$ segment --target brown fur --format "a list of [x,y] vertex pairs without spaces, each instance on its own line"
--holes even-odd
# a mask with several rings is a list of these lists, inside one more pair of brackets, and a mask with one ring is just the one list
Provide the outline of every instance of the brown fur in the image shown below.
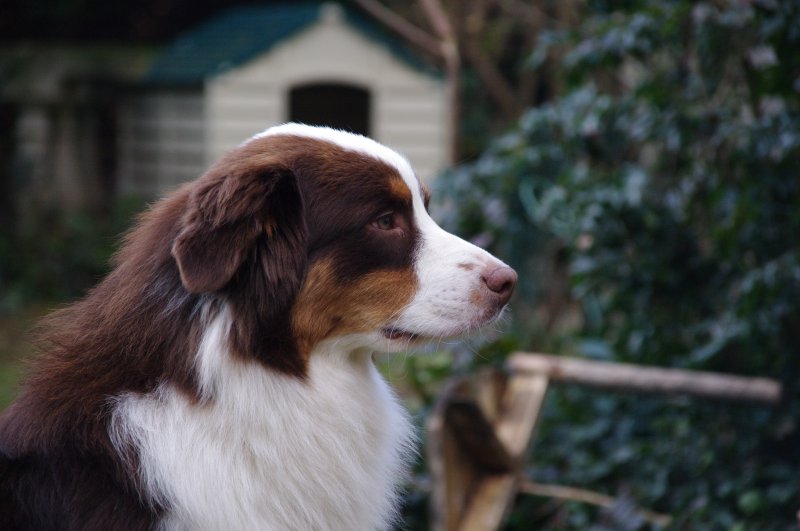
[[323,261],[314,265],[310,271],[306,282],[295,304],[292,317],[294,334],[307,350],[316,343],[336,335],[371,331],[384,325],[411,299],[417,288],[417,280],[412,271],[405,269],[394,271],[377,271],[369,273],[348,284],[341,284],[335,280],[334,268],[329,261]]
[[[302,379],[306,376],[308,354],[316,343],[335,334],[361,331],[381,326],[412,297],[417,285],[410,265],[418,237],[411,216],[411,196],[394,168],[371,157],[347,151],[326,142],[299,137],[280,136],[256,139],[228,154],[198,180],[188,184],[141,216],[114,259],[114,270],[82,300],[53,314],[42,323],[41,356],[36,362],[19,398],[0,418],[0,529],[150,529],[164,508],[150,505],[137,479],[135,454],[120,456],[109,440],[108,426],[115,397],[125,393],[150,393],[161,383],[170,383],[195,401],[199,398],[193,363],[204,328],[224,303],[231,307],[233,326],[230,342],[232,355],[257,361],[269,369]],[[397,226],[389,232],[376,229],[369,224],[386,211],[395,211]]]

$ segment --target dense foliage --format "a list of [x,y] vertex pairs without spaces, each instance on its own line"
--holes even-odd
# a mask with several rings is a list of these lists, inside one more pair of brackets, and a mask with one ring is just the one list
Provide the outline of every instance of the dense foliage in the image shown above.
[[0,315],[13,314],[31,304],[60,302],[81,296],[108,272],[110,258],[118,243],[122,233],[129,227],[135,214],[145,208],[143,199],[130,197],[117,202],[111,211],[102,213],[83,209],[28,207],[29,212],[9,200],[9,206],[14,222],[0,225]]
[[[800,5],[796,2],[673,2],[651,0],[620,3],[591,2],[575,31],[543,34],[531,56],[531,68],[557,57],[563,69],[565,92],[549,104],[530,110],[476,162],[444,176],[439,193],[450,195],[442,209],[461,233],[481,239],[520,270],[523,283],[516,310],[518,335],[531,349],[559,345],[562,351],[596,358],[778,378],[785,384],[786,402],[778,408],[615,394],[565,387],[551,393],[530,473],[538,480],[594,488],[672,516],[677,529],[796,529],[800,497],[800,426],[800,124]],[[647,525],[624,511],[599,516],[583,505],[570,504],[544,516],[552,527],[583,529],[599,521],[616,530]],[[548,285],[559,266],[568,272],[570,304],[559,306],[567,317],[578,309],[572,326],[542,329],[540,305],[559,287]],[[542,505],[521,499],[512,521],[542,518]]]

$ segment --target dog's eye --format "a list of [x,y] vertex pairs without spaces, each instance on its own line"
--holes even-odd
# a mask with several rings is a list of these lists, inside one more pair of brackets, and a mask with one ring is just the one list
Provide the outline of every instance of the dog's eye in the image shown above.
[[376,219],[372,222],[373,226],[381,230],[392,230],[395,226],[395,218],[394,213],[390,212],[382,215]]

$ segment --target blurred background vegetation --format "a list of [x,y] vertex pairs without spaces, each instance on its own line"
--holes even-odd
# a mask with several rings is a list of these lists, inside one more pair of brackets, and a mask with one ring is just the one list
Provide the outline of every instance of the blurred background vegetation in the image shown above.
[[[800,3],[792,1],[630,1],[486,2],[443,2],[464,59],[459,75],[461,96],[459,164],[436,180],[434,215],[448,228],[490,249],[521,272],[508,330],[499,339],[386,362],[386,371],[398,382],[422,422],[444,379],[486,365],[499,365],[510,350],[521,349],[653,365],[708,370],[781,379],[787,396],[779,408],[649,397],[558,387],[549,393],[528,473],[536,481],[572,485],[610,494],[621,501],[610,510],[521,496],[507,529],[647,529],[649,525],[626,510],[632,504],[674,516],[673,529],[796,529],[800,494],[800,162]],[[3,163],[0,208],[0,401],[9,401],[21,359],[31,352],[20,333],[43,308],[78,296],[105,272],[116,237],[143,203],[128,199],[102,211],[65,211],[54,206],[30,214],[12,200],[19,183],[12,163]],[[150,1],[91,10],[85,2],[12,2],[0,11],[0,33],[7,39],[120,39],[156,43],[217,10],[223,2]],[[422,462],[404,511],[408,529],[425,529],[425,474]],[[382,2],[419,26],[430,24],[420,3]],[[486,59],[500,78],[487,77]]]

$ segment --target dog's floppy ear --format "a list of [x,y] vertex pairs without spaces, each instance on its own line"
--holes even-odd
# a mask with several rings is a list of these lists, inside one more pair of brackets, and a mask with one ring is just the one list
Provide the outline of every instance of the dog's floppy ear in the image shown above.
[[297,181],[290,169],[280,163],[263,160],[256,164],[228,164],[224,159],[199,180],[189,199],[180,230],[172,245],[172,254],[178,265],[181,281],[188,292],[205,293],[220,291],[228,285],[245,262],[249,260],[261,266],[267,289],[282,298],[296,294],[305,273],[306,229],[304,221],[302,199]]
[[192,293],[223,293],[234,316],[230,339],[233,352],[246,357],[254,357],[280,371],[302,377],[306,370],[305,359],[291,335],[291,307],[307,274],[308,234],[300,185],[292,170],[271,156],[251,153],[249,157],[240,151],[224,158],[200,179],[191,194],[179,233],[173,242],[172,253],[178,265],[182,285]]

